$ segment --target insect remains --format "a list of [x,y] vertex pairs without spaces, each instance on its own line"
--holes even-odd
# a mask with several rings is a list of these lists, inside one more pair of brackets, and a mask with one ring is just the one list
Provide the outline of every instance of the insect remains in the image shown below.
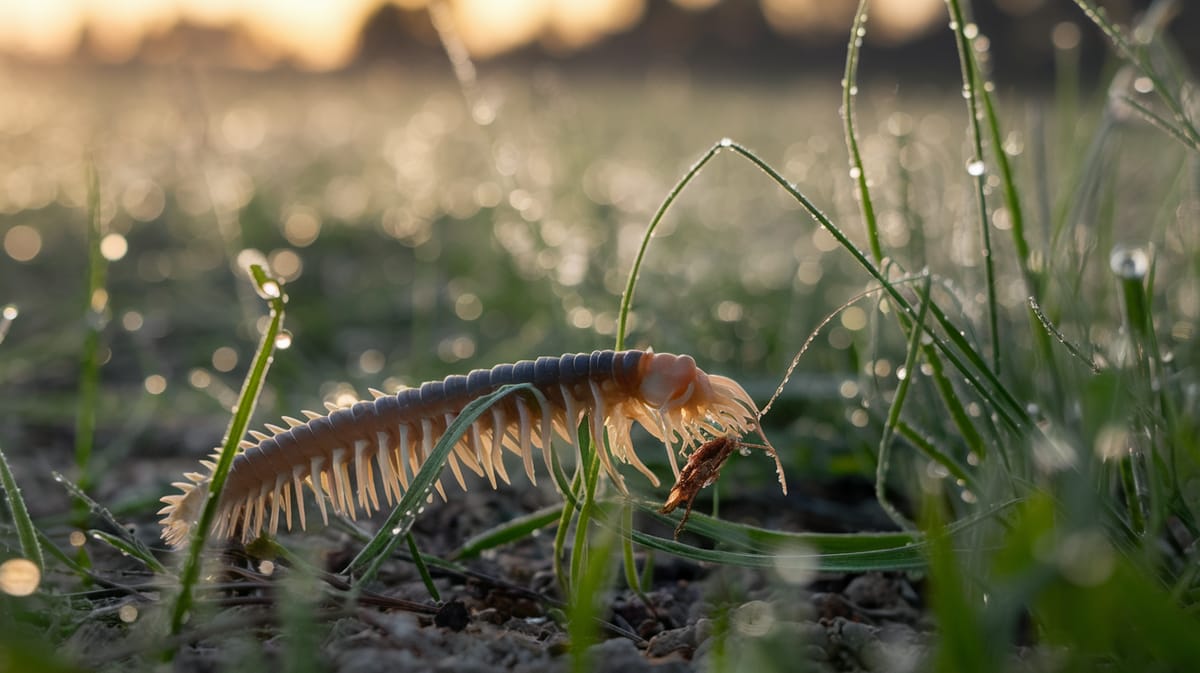
[[734,451],[741,451],[751,447],[768,449],[768,446],[744,443],[736,436],[721,436],[710,440],[692,452],[663,506],[659,511],[663,514],[669,514],[682,503],[686,503],[686,509],[674,532],[674,537],[678,539],[688,520],[699,491],[715,482],[719,477],[721,468]]
[[[274,535],[281,525],[307,527],[304,491],[310,491],[324,523],[328,521],[328,509],[354,519],[398,502],[442,435],[467,404],[508,384],[529,383],[541,394],[516,393],[505,398],[472,424],[446,461],[457,484],[466,491],[463,468],[487,479],[492,487],[511,482],[503,459],[505,451],[519,457],[527,477],[535,484],[534,455],[539,451],[548,470],[552,470],[552,445],[555,434],[568,443],[579,461],[580,449],[576,429],[584,418],[608,478],[621,493],[628,493],[618,463],[628,464],[657,486],[660,480],[639,458],[632,445],[631,431],[635,422],[664,444],[677,482],[667,506],[693,500],[697,491],[715,479],[723,462],[736,447],[756,446],[774,459],[781,488],[787,490],[780,461],[758,425],[758,408],[743,388],[730,378],[704,373],[690,356],[635,350],[603,351],[521,361],[421,385],[390,395],[374,390],[375,399],[321,414],[304,410],[305,420],[284,416],[285,427],[267,423],[267,433],[252,431],[235,456],[219,502],[212,535],[249,542],[265,531]],[[200,461],[207,471],[186,473],[187,481],[174,483],[181,492],[163,497],[163,538],[175,547],[184,545],[203,508],[215,462]],[[762,445],[745,445],[737,438],[753,430],[764,441]],[[681,473],[676,454],[687,455],[692,456]],[[440,480],[435,486],[443,499],[447,496]]]

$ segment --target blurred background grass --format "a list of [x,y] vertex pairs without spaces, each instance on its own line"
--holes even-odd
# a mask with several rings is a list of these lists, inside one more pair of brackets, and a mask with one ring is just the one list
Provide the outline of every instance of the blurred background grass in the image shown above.
[[[91,320],[104,322],[101,436],[121,435],[129,408],[157,408],[156,419],[219,417],[233,398],[252,345],[258,303],[234,271],[244,250],[258,251],[289,284],[294,344],[273,370],[261,417],[420,381],[515,359],[608,346],[614,333],[618,295],[644,225],[682,170],[721,135],[757,150],[864,245],[841,137],[838,81],[817,75],[821,61],[748,75],[659,58],[638,69],[607,73],[572,62],[485,64],[464,90],[441,54],[420,65],[383,57],[334,73],[246,72],[194,64],[8,65],[2,74],[9,98],[0,118],[7,168],[0,201],[6,263],[0,266],[0,287],[22,313],[5,345],[6,406],[20,424],[66,427],[75,389],[82,308],[95,302]],[[668,214],[647,261],[632,325],[632,345],[694,354],[706,369],[736,375],[762,399],[820,318],[867,286],[846,255],[783,194],[749,166],[727,159],[710,165]],[[1089,131],[1101,124],[1102,104],[1063,109],[1103,95],[1076,88],[1095,66],[1080,63],[1084,26],[1065,22],[1056,59],[1067,69],[1056,91],[1013,84],[1001,89],[1009,152],[1028,191],[1034,250],[1050,258],[1065,228],[1098,256],[1119,239],[1136,244],[1162,235],[1174,215],[1163,204],[1180,191],[1183,153],[1146,127],[1122,128],[1084,160]],[[970,324],[980,316],[981,262],[968,175],[964,169],[964,113],[951,80],[888,73],[873,81],[876,54],[867,48],[857,119],[887,253],[910,269],[929,268],[949,280]],[[904,356],[862,302],[836,321],[805,358],[789,394],[831,402],[822,412],[779,419],[844,456],[845,426],[861,430],[871,423],[861,390],[893,377]],[[85,269],[86,172],[97,172],[102,250],[111,263],[105,296],[88,300]],[[1004,236],[997,236],[1005,316],[1020,320],[1025,297]],[[1162,287],[1184,310],[1171,332],[1190,343],[1200,288],[1186,280]],[[137,430],[150,453],[178,453],[181,428]],[[1085,341],[1103,345],[1120,321],[1115,311],[1090,324]],[[1072,279],[1060,290],[1068,296],[1107,274],[1101,263],[1089,281]],[[1160,278],[1172,278],[1174,256],[1160,257]],[[1121,143],[1162,150],[1123,152]],[[1084,229],[1094,214],[1110,225]],[[873,429],[858,448],[874,451]]]

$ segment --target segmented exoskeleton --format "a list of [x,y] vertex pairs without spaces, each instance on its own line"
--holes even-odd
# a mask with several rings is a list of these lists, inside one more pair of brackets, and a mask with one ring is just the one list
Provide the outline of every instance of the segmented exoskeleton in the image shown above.
[[[577,428],[584,415],[606,473],[623,494],[627,488],[612,459],[631,465],[657,486],[658,478],[643,464],[632,447],[630,432],[635,421],[665,444],[675,476],[680,476],[675,447],[683,454],[711,438],[757,431],[776,464],[781,487],[787,492],[781,465],[758,425],[758,409],[744,389],[730,378],[703,373],[690,356],[630,350],[573,354],[522,361],[428,383],[390,395],[373,391],[377,398],[323,415],[305,410],[306,421],[284,416],[288,428],[267,424],[270,435],[251,431],[254,441],[244,441],[224,485],[213,534],[251,541],[265,529],[274,535],[282,521],[291,529],[294,508],[302,528],[306,526],[302,487],[306,482],[326,523],[326,496],[334,511],[356,518],[359,506],[367,513],[382,508],[375,481],[377,472],[388,505],[398,501],[436,443],[466,404],[507,384],[529,383],[541,393],[544,405],[533,395],[518,393],[505,397],[471,425],[447,460],[452,474],[465,491],[462,465],[496,487],[498,479],[510,482],[502,457],[504,447],[521,457],[526,474],[534,483],[533,450],[539,447],[548,470],[552,470],[551,444],[555,432],[571,444],[578,456]],[[172,545],[183,545],[202,508],[214,463],[202,461],[210,474],[188,473],[189,482],[176,482],[182,493],[164,497],[163,538]]]

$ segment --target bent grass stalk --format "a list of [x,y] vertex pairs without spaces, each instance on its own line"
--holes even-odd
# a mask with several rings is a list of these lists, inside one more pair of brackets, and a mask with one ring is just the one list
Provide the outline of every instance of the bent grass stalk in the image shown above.
[[[199,579],[202,553],[217,511],[220,496],[241,439],[245,434],[271,363],[277,337],[281,333],[286,301],[281,284],[268,276],[261,266],[251,265],[249,270],[258,291],[267,301],[270,308],[270,320],[256,351],[252,366],[243,384],[234,413],[222,444],[221,452],[209,483],[209,492],[199,520],[194,528],[180,576],[180,588],[171,614],[170,633],[172,637],[179,635],[193,603],[195,586]],[[171,650],[165,654],[169,659],[175,651]]]

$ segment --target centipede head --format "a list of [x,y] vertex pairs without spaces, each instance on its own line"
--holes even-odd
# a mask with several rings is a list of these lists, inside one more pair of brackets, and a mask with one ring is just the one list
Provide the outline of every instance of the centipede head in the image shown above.
[[[647,405],[655,408],[662,424],[660,438],[670,446],[678,436],[685,446],[699,447],[691,455],[706,452],[712,457],[725,450],[716,464],[716,472],[736,447],[761,447],[774,459],[781,488],[786,495],[787,488],[780,458],[759,426],[759,411],[752,399],[740,384],[727,377],[707,374],[698,367],[691,356],[649,352],[641,361],[639,394]],[[763,444],[744,444],[737,437],[753,431],[761,438]],[[681,481],[684,475],[680,473],[676,475]]]

